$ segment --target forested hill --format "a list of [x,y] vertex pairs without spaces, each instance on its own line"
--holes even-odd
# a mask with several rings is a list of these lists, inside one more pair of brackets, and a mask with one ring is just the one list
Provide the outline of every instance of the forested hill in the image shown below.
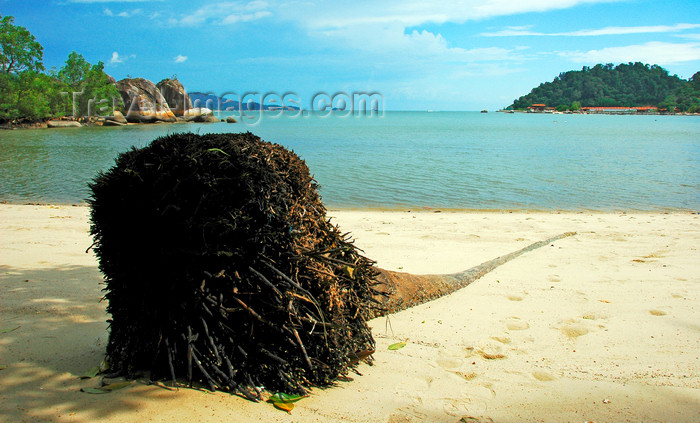
[[580,71],[571,71],[562,73],[551,82],[541,84],[528,94],[517,99],[509,108],[524,109],[534,104],[543,104],[560,109],[576,109],[587,106],[656,106],[670,110],[687,111],[697,110],[700,105],[700,86],[700,72],[696,73],[688,82],[675,75],[669,75],[667,70],[657,65],[646,65],[638,62],[616,65],[610,64],[585,67]]

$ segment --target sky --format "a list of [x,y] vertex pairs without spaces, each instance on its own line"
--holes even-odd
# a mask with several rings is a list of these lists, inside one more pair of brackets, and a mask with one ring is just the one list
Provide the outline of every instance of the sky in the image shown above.
[[291,92],[306,109],[317,93],[339,94],[379,93],[385,110],[493,110],[505,107],[543,82],[551,81],[560,73],[602,63],[640,62],[659,65],[686,80],[700,69],[700,0],[474,0],[433,2],[424,0],[280,0],[227,1],[99,0],[0,0],[0,16],[15,16],[15,24],[26,27],[44,47],[44,64],[47,69],[62,67],[71,50],[82,54],[90,63],[105,62],[105,71],[115,78],[142,77],[156,82],[176,75],[189,92],[233,93],[278,98]]

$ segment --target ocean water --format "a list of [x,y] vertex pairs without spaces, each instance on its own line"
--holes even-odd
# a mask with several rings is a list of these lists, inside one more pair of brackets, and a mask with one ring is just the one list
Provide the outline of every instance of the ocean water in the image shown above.
[[254,115],[243,119],[246,123],[186,124],[0,131],[0,201],[15,203],[80,203],[89,197],[88,182],[100,171],[113,166],[116,155],[134,146],[144,146],[159,136],[177,132],[214,133],[249,131],[268,141],[279,143],[293,150],[305,160],[321,187],[321,194],[328,208],[386,209],[569,210],[629,211],[700,210],[700,118],[679,116],[631,116],[519,114],[460,112],[386,112],[381,116],[317,116],[313,114],[289,116]]

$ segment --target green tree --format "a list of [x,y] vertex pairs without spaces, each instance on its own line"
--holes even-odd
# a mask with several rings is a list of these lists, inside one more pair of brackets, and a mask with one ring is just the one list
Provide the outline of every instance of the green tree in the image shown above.
[[104,70],[104,63],[100,61],[92,66],[80,53],[72,52],[61,69],[57,73],[58,79],[64,83],[71,92],[71,101],[75,101],[75,111],[80,116],[90,116],[98,114],[104,114],[112,108],[114,100],[120,101],[121,98],[118,91]]
[[58,78],[72,88],[77,89],[90,70],[90,65],[82,55],[74,51],[69,54],[69,56],[64,65],[58,73]]
[[45,74],[34,71],[25,71],[15,75],[13,74],[8,75],[0,73],[0,79],[7,90],[3,90],[0,96],[0,122],[15,121],[37,121],[50,117],[61,116],[65,114],[66,106],[65,99],[60,93],[60,85],[52,78]]
[[0,19],[0,71],[5,74],[18,73],[24,71],[40,71],[44,69],[42,61],[43,59],[43,48],[29,32],[26,28],[14,25],[14,17],[10,16],[5,16]]
[[525,109],[535,103],[543,103],[553,107],[565,105],[572,105],[576,102],[581,106],[636,106],[657,105],[666,101],[666,97],[687,83],[675,75],[670,76],[666,70],[656,65],[650,66],[639,62],[631,63],[616,65],[610,64],[599,64],[591,68],[584,66],[581,71],[571,71],[559,74],[552,82],[544,83],[533,89],[530,93],[515,100],[512,107],[518,109]]
[[85,82],[83,87],[87,100],[91,101],[88,112],[89,115],[101,114],[105,114],[113,108],[118,108],[116,104],[121,104],[121,97],[119,92],[115,85],[108,75],[104,71],[104,63],[100,61],[92,66],[86,75]]
[[0,123],[19,119],[30,120],[36,120],[44,117],[48,114],[47,104],[43,95],[41,79],[43,75],[39,71],[43,70],[43,48],[29,32],[26,28],[14,24],[14,17],[10,16],[0,17]]

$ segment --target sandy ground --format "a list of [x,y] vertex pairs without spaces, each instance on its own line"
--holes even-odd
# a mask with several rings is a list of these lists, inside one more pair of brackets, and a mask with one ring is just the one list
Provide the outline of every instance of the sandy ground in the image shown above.
[[[418,273],[446,273],[461,270],[563,232],[575,231],[579,234],[523,255],[450,296],[371,322],[377,343],[375,366],[360,365],[361,375],[328,389],[315,389],[310,397],[301,400],[290,416],[266,403],[255,404],[234,396],[187,389],[173,391],[139,382],[105,395],[85,394],[79,388],[99,386],[99,378],[81,380],[77,377],[102,360],[107,338],[105,304],[100,302],[101,277],[93,254],[84,252],[91,245],[86,207],[0,205],[0,422],[38,421],[65,422],[331,422],[457,422],[466,415],[484,422],[618,422],[629,421],[700,422],[700,216],[691,213],[649,214],[414,212],[330,211],[336,223],[354,234],[357,244],[383,268]],[[387,345],[406,340],[405,348],[390,352]]]

